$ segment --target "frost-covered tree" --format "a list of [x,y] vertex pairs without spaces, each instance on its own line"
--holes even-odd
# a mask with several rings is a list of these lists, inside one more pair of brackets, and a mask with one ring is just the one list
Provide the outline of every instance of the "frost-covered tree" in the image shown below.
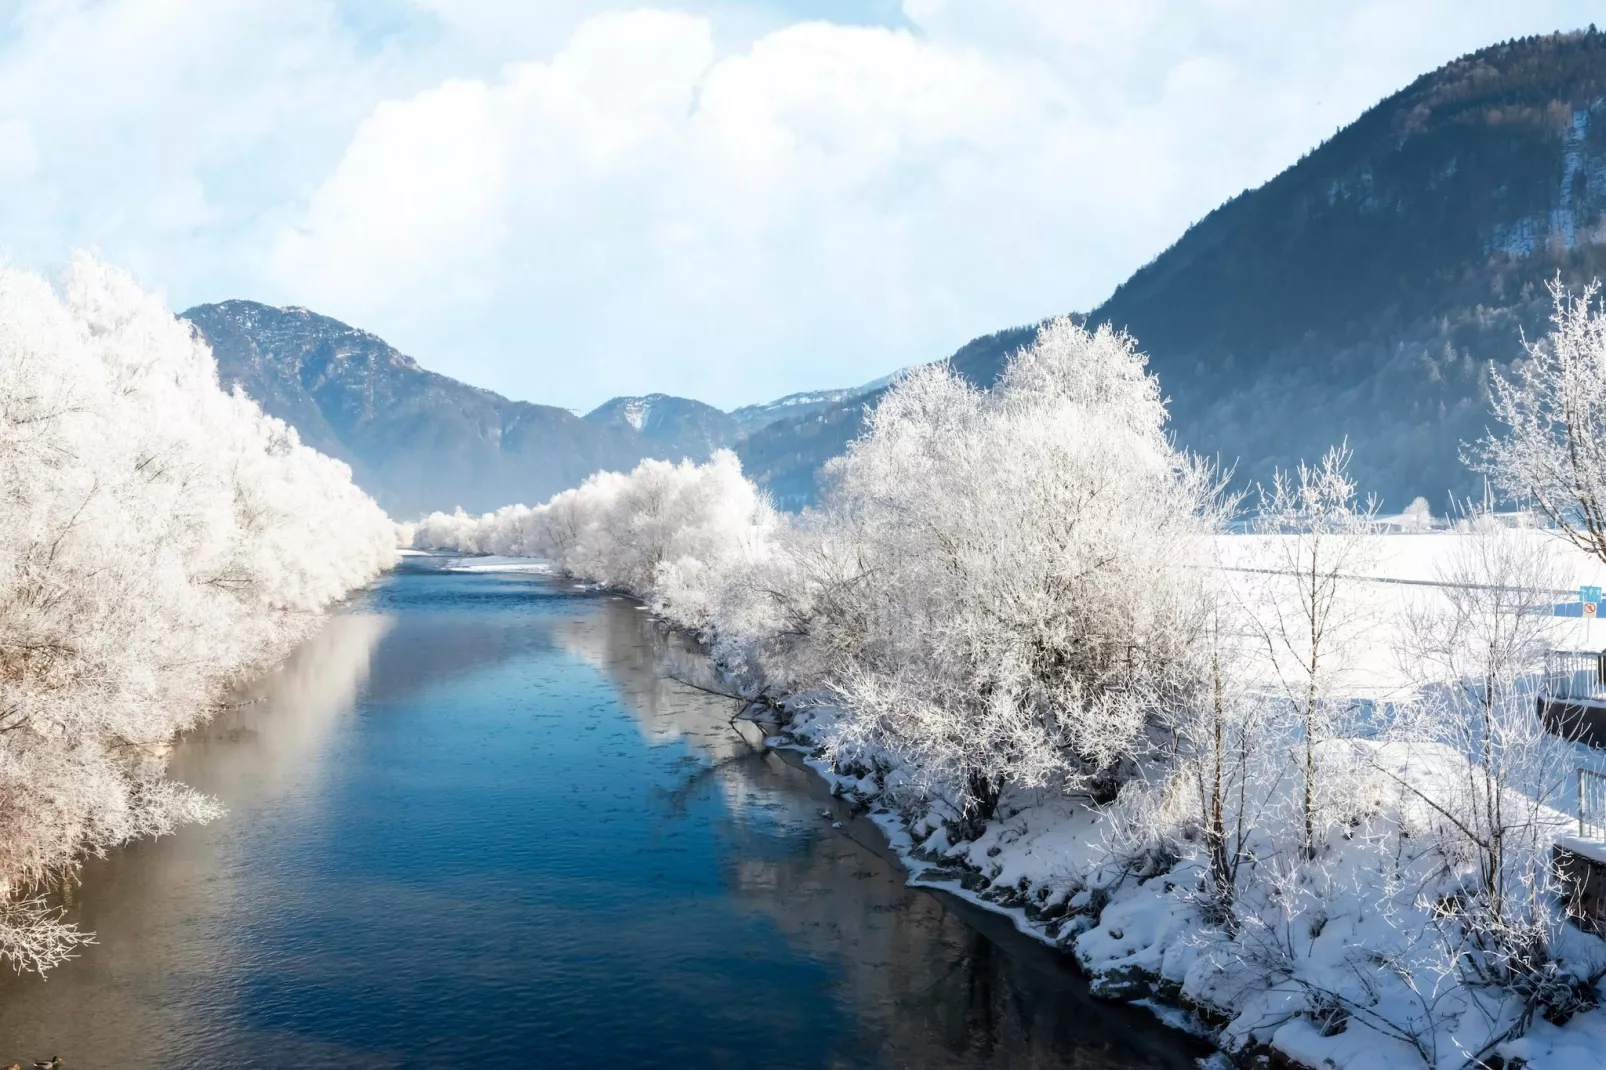
[[1420,496],[1413,499],[1401,514],[1400,523],[1402,530],[1408,532],[1422,532],[1431,530],[1433,526],[1433,518],[1430,505],[1426,498]]
[[875,575],[867,569],[853,522],[814,511],[769,532],[763,552],[753,554],[722,571],[720,587],[713,593],[714,654],[721,667],[756,694],[780,696],[826,686],[844,666],[849,665],[865,647],[879,613],[871,594]]
[[0,955],[20,968],[46,969],[70,951],[74,937],[28,893],[89,854],[214,813],[214,803],[162,778],[159,756],[173,734],[206,716],[227,686],[279,658],[316,623],[322,610],[395,560],[395,529],[379,508],[351,483],[349,468],[300,444],[293,430],[266,416],[244,396],[220,390],[212,355],[187,326],[120,272],[80,255],[57,293],[40,277],[0,268],[0,837],[0,883],[8,895],[0,916]]
[[1044,327],[1033,345],[1014,356],[992,391],[978,391],[941,366],[916,370],[894,385],[870,418],[866,433],[832,467],[823,525],[851,569],[837,596],[857,638],[831,676],[850,712],[834,742],[838,753],[886,750],[918,773],[922,790],[946,799],[971,823],[989,816],[1006,785],[1068,784],[1083,790],[1110,792],[1124,760],[1148,746],[1147,734],[1194,682],[1187,674],[1201,608],[1197,575],[1221,516],[1213,473],[1176,450],[1165,433],[1166,411],[1157,383],[1131,338],[1106,327],[1092,333],[1063,318]]
[[1264,569],[1271,574],[1257,618],[1270,660],[1286,697],[1297,709],[1303,728],[1301,755],[1303,851],[1310,858],[1316,846],[1320,772],[1318,757],[1320,740],[1331,734],[1334,718],[1332,684],[1362,618],[1345,596],[1347,585],[1371,558],[1370,540],[1375,528],[1376,501],[1359,499],[1348,469],[1350,454],[1346,443],[1330,449],[1314,467],[1301,462],[1293,472],[1277,471],[1271,488],[1262,488],[1256,527],[1264,538]]
[[[1475,929],[1498,942],[1500,954],[1530,955],[1552,923],[1543,895],[1550,887],[1550,846],[1560,828],[1556,807],[1574,772],[1567,743],[1545,731],[1525,683],[1541,667],[1550,643],[1551,605],[1566,576],[1561,562],[1548,545],[1530,533],[1485,525],[1463,534],[1438,571],[1439,595],[1412,608],[1400,650],[1430,689],[1393,731],[1408,746],[1444,747],[1461,759],[1450,767],[1455,774],[1433,778],[1434,790],[1413,789],[1441,818],[1448,856],[1472,864],[1477,880],[1462,904]],[[1423,760],[1443,763],[1444,758],[1429,748]]]
[[1570,295],[1557,279],[1550,287],[1554,303],[1551,332],[1541,341],[1527,345],[1527,359],[1518,364],[1509,377],[1497,371],[1493,375],[1494,415],[1504,427],[1503,432],[1486,437],[1474,452],[1473,462],[1502,490],[1516,498],[1527,498],[1572,545],[1606,562],[1606,314],[1598,304],[1599,282],[1592,283],[1580,295]]
[[1253,655],[1248,640],[1254,633],[1242,621],[1234,600],[1220,591],[1207,617],[1201,651],[1207,684],[1177,719],[1178,748],[1171,774],[1179,778],[1204,844],[1208,875],[1207,920],[1236,928],[1234,909],[1257,846],[1276,825],[1280,786],[1284,781],[1288,723],[1279,704],[1267,700],[1250,686],[1247,667]]

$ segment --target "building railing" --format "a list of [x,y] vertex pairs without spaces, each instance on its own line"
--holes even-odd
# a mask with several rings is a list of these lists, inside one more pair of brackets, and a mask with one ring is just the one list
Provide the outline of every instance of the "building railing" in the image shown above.
[[1546,657],[1543,691],[1544,697],[1557,700],[1606,702],[1606,652],[1551,651]]
[[1606,840],[1606,775],[1580,767],[1578,771],[1578,834],[1580,838]]

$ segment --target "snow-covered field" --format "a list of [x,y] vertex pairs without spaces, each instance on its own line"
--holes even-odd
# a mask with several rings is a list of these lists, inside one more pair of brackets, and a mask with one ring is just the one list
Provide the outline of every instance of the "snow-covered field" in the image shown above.
[[553,569],[550,563],[535,559],[493,555],[475,557],[457,557],[448,559],[442,567],[447,571],[466,572],[553,574]]
[[[1387,701],[1408,693],[1417,677],[1410,665],[1402,664],[1401,643],[1409,612],[1444,604],[1443,575],[1465,534],[1452,531],[1368,536],[1360,568],[1351,574],[1358,580],[1340,586],[1338,616],[1359,622],[1347,637],[1338,674],[1343,690],[1353,697]],[[1252,608],[1263,609],[1271,600],[1290,600],[1292,580],[1266,572],[1270,542],[1289,537],[1239,534],[1219,536],[1221,562],[1234,593]],[[1528,528],[1515,533],[1556,556],[1559,574],[1567,578],[1568,586],[1555,589],[1557,604],[1577,602],[1580,585],[1606,586],[1606,565],[1566,544],[1551,532]],[[1603,605],[1601,621],[1559,616],[1550,621],[1551,645],[1557,649],[1594,650],[1606,646],[1606,609]]]

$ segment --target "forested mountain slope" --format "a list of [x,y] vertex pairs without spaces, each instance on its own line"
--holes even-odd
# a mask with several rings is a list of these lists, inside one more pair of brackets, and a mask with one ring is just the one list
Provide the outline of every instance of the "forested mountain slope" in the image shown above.
[[603,468],[627,469],[654,452],[636,431],[585,420],[564,409],[515,401],[426,370],[376,336],[301,308],[276,308],[247,300],[194,307],[183,314],[212,346],[224,387],[239,386],[268,412],[294,425],[307,445],[351,463],[356,480],[392,514],[403,518],[457,506],[479,512],[517,501],[540,501]]
[[1220,207],[1116,291],[1092,316],[1129,329],[1148,350],[1170,396],[1179,438],[1198,451],[1239,459],[1246,474],[1257,477],[1348,435],[1361,482],[1400,506],[1419,493],[1442,507],[1447,492],[1475,494],[1477,481],[1459,462],[1458,446],[1486,429],[1488,367],[1520,357],[1522,335],[1542,336],[1551,305],[1544,284],[1557,275],[1574,286],[1603,272],[1606,257],[1606,36],[1593,32],[1497,45],[1448,65],[1389,98],[1271,182]]
[[707,460],[714,450],[731,446],[743,432],[734,416],[702,402],[663,394],[652,394],[638,397],[615,397],[586,415],[585,420],[600,426],[630,430],[640,434],[665,459],[673,461],[689,458],[700,463]]
[[[833,391],[829,403],[812,402],[798,414],[758,428],[736,443],[735,449],[748,475],[783,509],[797,510],[816,501],[821,490],[822,464],[845,451],[848,444],[862,433],[867,412],[876,406],[892,377],[885,383],[869,384],[857,391]],[[1007,356],[1033,340],[1036,328],[1020,327],[975,339],[949,358],[959,372],[990,384]]]
[[[1459,462],[1460,445],[1485,432],[1489,367],[1521,357],[1521,337],[1542,335],[1551,306],[1544,284],[1555,277],[1576,286],[1606,271],[1606,37],[1592,31],[1506,42],[1455,61],[1388,98],[1268,183],[1223,204],[1117,289],[1088,319],[1125,327],[1148,353],[1172,404],[1173,426],[1182,445],[1234,464],[1247,482],[1349,437],[1359,482],[1397,508],[1419,493],[1443,510],[1449,495],[1477,495],[1481,482]],[[777,425],[752,439],[742,454],[753,474],[791,505],[810,494],[813,470],[852,436],[841,432],[858,420],[857,403],[813,416],[814,425]],[[1030,331],[1015,330],[976,340],[953,356],[954,366],[972,380],[986,385]],[[797,449],[788,452],[778,440],[790,432]]]
[[[356,480],[390,512],[402,518],[459,507],[478,513],[516,502],[539,502],[601,470],[627,471],[644,458],[706,461],[714,450],[735,445],[750,431],[762,432],[773,422],[839,405],[875,386],[800,394],[727,413],[698,401],[661,394],[613,398],[582,418],[566,409],[511,400],[425,369],[379,337],[300,307],[277,308],[244,299],[193,307],[182,314],[213,348],[224,387],[238,386],[269,413],[294,426],[305,444],[351,464]],[[814,463],[803,469],[804,481],[812,489]],[[858,409],[849,421],[857,434]],[[831,449],[839,453],[847,437]]]

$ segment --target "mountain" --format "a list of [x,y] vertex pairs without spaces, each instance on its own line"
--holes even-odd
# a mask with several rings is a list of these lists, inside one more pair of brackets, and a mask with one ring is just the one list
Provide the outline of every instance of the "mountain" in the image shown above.
[[[435,509],[483,512],[508,503],[541,501],[602,469],[627,470],[646,457],[704,462],[715,449],[745,445],[747,432],[764,433],[771,424],[839,404],[884,386],[892,377],[856,388],[798,394],[727,413],[698,401],[661,394],[613,398],[582,418],[565,409],[511,400],[430,371],[376,336],[300,307],[277,308],[244,299],[194,307],[181,314],[213,348],[224,388],[238,386],[271,414],[296,427],[304,442],[351,465],[356,481],[395,516],[407,519]],[[815,465],[803,468],[800,485],[811,491]],[[780,436],[785,449],[797,449],[792,437]]]
[[[901,371],[854,389],[806,395],[812,399],[833,395],[832,399],[800,405],[794,414],[753,430],[734,447],[746,473],[767,492],[779,508],[796,511],[817,501],[821,490],[821,466],[831,458],[840,455],[864,429],[865,419],[887,389],[901,375]],[[957,372],[985,385],[990,384],[1009,354],[1032,341],[1036,329],[1021,326],[973,340],[947,359]],[[766,407],[772,410],[788,401],[784,398]]]
[[250,301],[234,300],[192,308],[182,314],[213,348],[224,387],[238,386],[271,414],[295,426],[304,442],[351,464],[356,481],[398,519],[457,506],[476,512],[515,502],[537,502],[603,468],[624,469],[662,450],[631,428],[584,420],[565,409],[510,400],[424,369],[378,337],[302,308],[276,308]]
[[875,388],[854,388],[794,393],[770,402],[750,405],[733,410],[730,415],[745,434],[752,434],[779,422],[805,417],[838,406]]
[[[1359,484],[1398,508],[1419,494],[1441,510],[1451,497],[1477,495],[1482,482],[1460,463],[1461,446],[1486,431],[1490,371],[1522,357],[1522,337],[1537,338],[1547,330],[1551,278],[1576,287],[1606,272],[1606,36],[1592,30],[1505,42],[1456,60],[1382,101],[1265,185],[1237,196],[1199,222],[1089,314],[1089,321],[1123,327],[1135,336],[1172,401],[1173,426],[1182,445],[1233,464],[1246,484],[1349,437]],[[754,436],[744,454],[756,479],[784,486],[794,504],[814,493],[798,473],[818,469],[856,418],[853,402],[812,416],[831,435],[790,428],[800,450],[791,454]],[[979,384],[991,384],[1008,353],[1031,338],[1031,329],[1014,329],[972,343],[951,358],[957,370]],[[778,439],[786,428],[776,424],[763,435]]]
[[[1392,509],[1425,495],[1436,509],[1480,492],[1480,480],[1460,463],[1462,447],[1486,431],[1490,373],[1521,358],[1523,337],[1540,338],[1548,327],[1550,279],[1576,287],[1606,272],[1606,36],[1591,31],[1507,41],[1454,61],[1384,100],[1279,175],[1217,208],[1121,285],[1086,320],[1127,329],[1149,355],[1168,397],[1179,443],[1231,465],[1246,486],[1346,438],[1354,450],[1353,475]],[[857,436],[885,384],[799,394],[729,412],[665,395],[614,399],[582,419],[560,409],[517,402],[429,373],[376,337],[306,311],[230,301],[185,313],[214,345],[223,377],[299,428],[308,442],[351,462],[359,480],[398,516],[458,503],[474,510],[543,498],[601,467],[628,467],[644,456],[700,457],[732,443],[748,472],[785,508],[798,508],[818,498],[820,466]],[[948,358],[960,375],[990,386],[1009,354],[1032,340],[1030,325],[978,338]]]
[[[562,408],[515,401],[427,370],[372,333],[299,307],[278,308],[246,299],[194,306],[181,314],[213,348],[224,388],[238,386],[269,413],[295,426],[303,442],[352,466],[355,480],[394,516],[407,519],[437,509],[483,512],[514,502],[538,502],[602,469],[625,470],[647,457],[703,462],[717,448],[734,448],[748,471],[782,508],[799,509],[817,499],[819,467],[861,433],[865,413],[902,371],[856,387],[796,393],[727,412],[695,400],[660,394],[614,397],[581,418]],[[973,341],[953,356],[955,367],[983,377],[1002,365],[1003,354],[1031,340],[1032,329],[1018,328]]]
[[865,416],[878,402],[885,390],[876,390],[866,394],[852,394],[825,405],[811,405],[807,410],[757,429],[736,443],[735,450],[744,470],[762,490],[766,491],[779,509],[798,511],[818,500],[822,465],[831,458],[840,455],[863,430]]
[[621,430],[627,428],[639,434],[671,461],[689,458],[700,463],[716,450],[731,446],[742,435],[743,427],[732,415],[699,401],[662,394],[653,394],[639,397],[615,397],[586,415],[585,420],[599,426]]
[[1487,429],[1489,371],[1522,357],[1522,338],[1543,335],[1551,307],[1545,283],[1556,277],[1577,286],[1606,269],[1606,36],[1592,31],[1508,42],[1457,60],[1391,96],[1271,182],[1218,208],[1117,290],[1092,316],[1128,329],[1145,346],[1170,396],[1178,438],[1199,452],[1239,459],[1245,474],[1259,479],[1348,435],[1359,482],[1400,508],[1420,493],[1437,507],[1478,492],[1480,481],[1459,462],[1460,447]]

